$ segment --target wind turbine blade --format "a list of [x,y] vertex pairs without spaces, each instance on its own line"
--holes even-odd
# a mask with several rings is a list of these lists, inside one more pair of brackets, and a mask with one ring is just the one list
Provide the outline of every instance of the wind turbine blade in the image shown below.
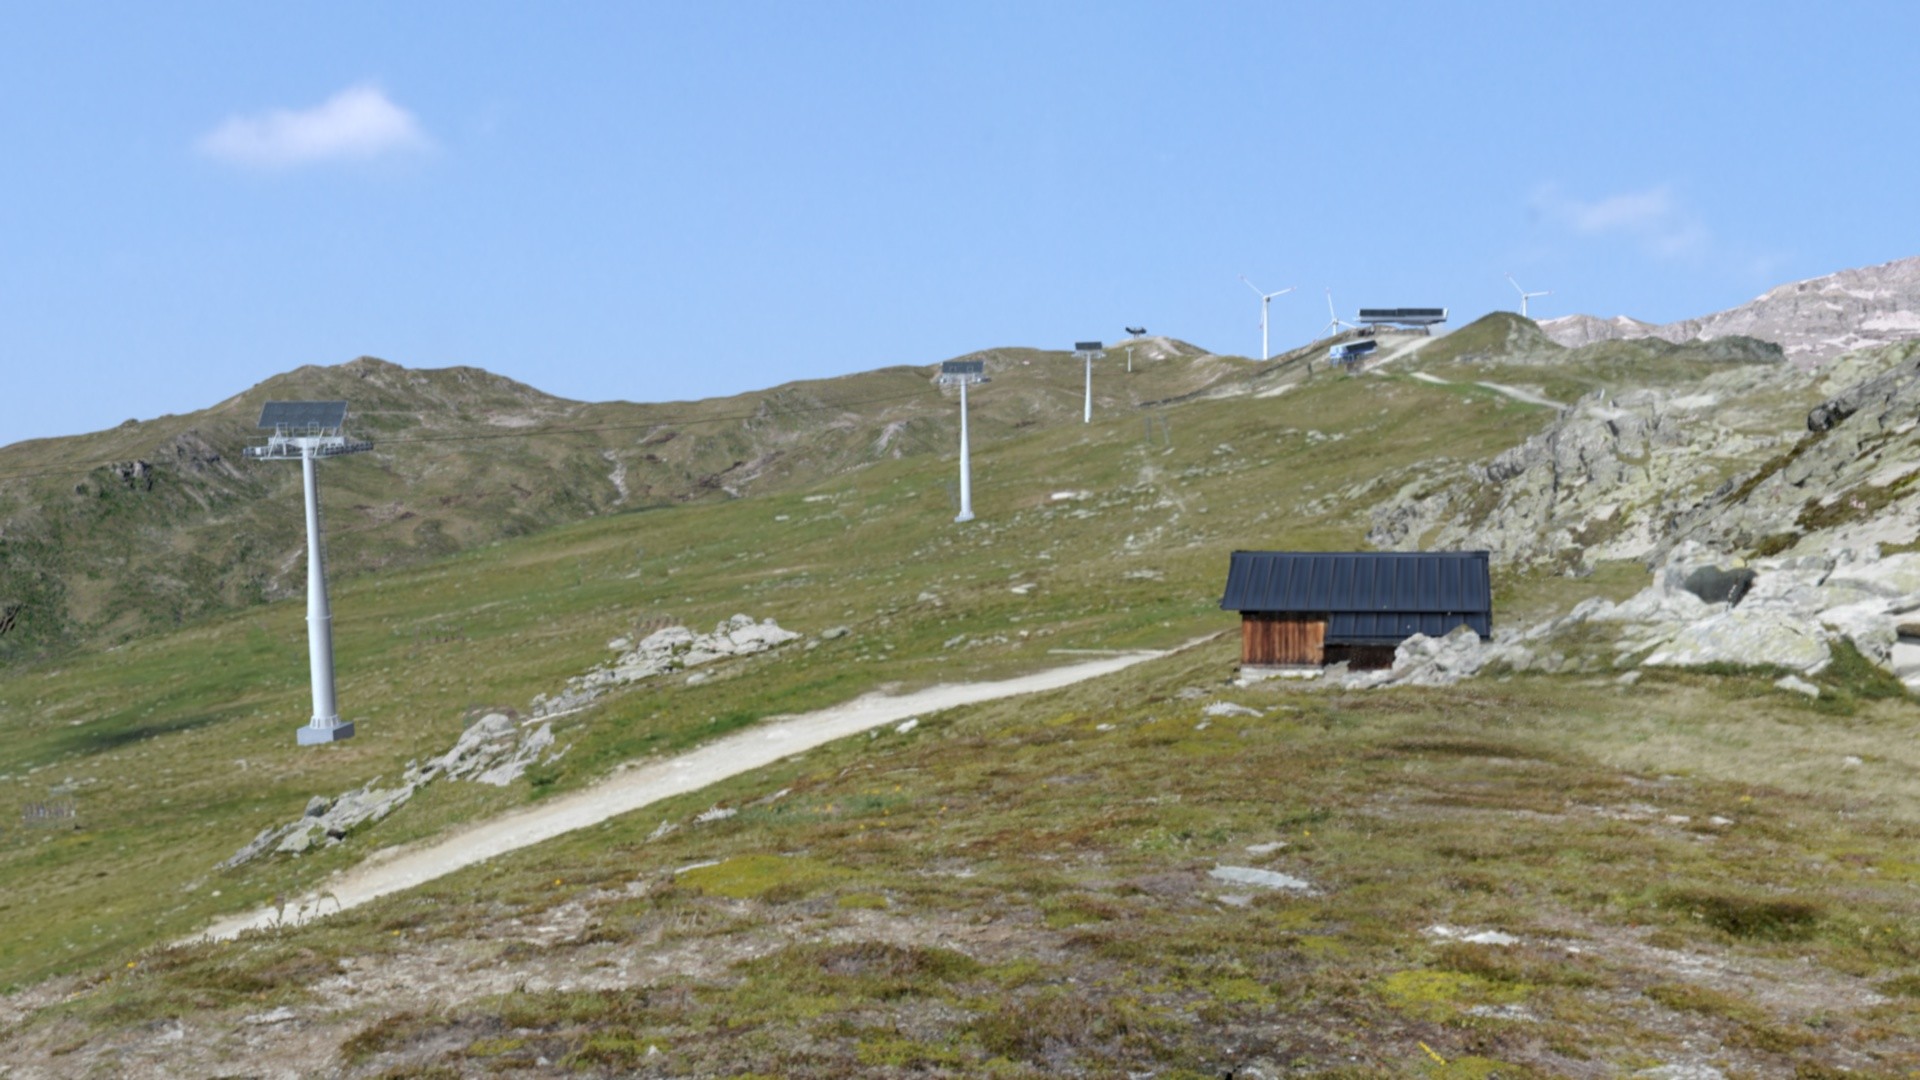
[[1259,289],[1247,278],[1241,274],[1240,279],[1244,283],[1258,295],[1263,295]]

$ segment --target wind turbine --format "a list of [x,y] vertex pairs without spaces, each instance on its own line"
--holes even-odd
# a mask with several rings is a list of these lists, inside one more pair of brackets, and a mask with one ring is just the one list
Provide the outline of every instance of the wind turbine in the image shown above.
[[1263,362],[1269,358],[1268,342],[1268,310],[1271,299],[1294,291],[1294,286],[1272,293],[1263,293],[1243,275],[1239,278],[1245,283],[1260,297],[1262,306],[1260,324],[1262,335],[1262,356]]
[[1330,337],[1338,334],[1342,326],[1351,329],[1358,329],[1354,325],[1339,319],[1336,313],[1330,287],[1327,287],[1326,294],[1330,316],[1330,321],[1323,331],[1323,336]]
[[1552,295],[1550,291],[1526,292],[1515,280],[1509,272],[1506,277],[1519,293],[1522,301],[1522,318],[1529,318],[1528,309],[1528,302],[1530,298]]

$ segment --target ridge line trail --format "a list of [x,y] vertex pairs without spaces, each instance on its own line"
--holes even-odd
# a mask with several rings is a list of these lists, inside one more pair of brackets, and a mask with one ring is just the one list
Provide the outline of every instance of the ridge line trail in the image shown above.
[[182,942],[230,939],[248,930],[300,924],[404,890],[485,861],[715,783],[836,740],[919,715],[1014,696],[1062,688],[1181,651],[1219,636],[1213,633],[1166,650],[1144,650],[1056,667],[997,681],[936,685],[896,697],[874,691],[834,706],[766,721],[672,757],[631,764],[583,789],[508,812],[432,841],[378,850],[361,863],[317,884],[316,890],[283,905],[223,917]]

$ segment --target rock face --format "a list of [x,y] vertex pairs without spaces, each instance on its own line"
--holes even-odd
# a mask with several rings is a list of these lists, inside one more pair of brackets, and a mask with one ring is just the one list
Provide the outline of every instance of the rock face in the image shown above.
[[1588,394],[1523,443],[1485,462],[1426,471],[1374,506],[1368,541],[1381,549],[1485,548],[1501,563],[1573,570],[1600,560],[1639,559],[1657,562],[1678,542],[1695,539],[1716,550],[1803,554],[1920,543],[1920,342],[1849,355],[1813,374],[1766,362],[1733,364],[1687,386]]
[[1778,343],[1792,360],[1805,365],[1818,364],[1846,352],[1920,338],[1920,256],[1779,286],[1743,305],[1712,315],[1658,326],[1622,316],[1607,321],[1582,314],[1547,320],[1539,325],[1550,338],[1570,347],[1606,339],[1653,337],[1676,342],[1741,335]]
[[1868,376],[1836,389],[1806,414],[1802,429],[1754,469],[1730,480],[1672,522],[1670,543],[1691,539],[1722,549],[1801,554],[1909,545],[1920,539],[1920,342],[1853,358],[1835,368],[1838,376],[1851,364]]
[[1737,403],[1778,380],[1773,368],[1743,364],[1716,374],[1687,391],[1651,389],[1586,395],[1532,437],[1483,464],[1469,464],[1449,478],[1417,478],[1374,507],[1368,541],[1383,550],[1486,549],[1500,562],[1528,565],[1647,557],[1669,538],[1675,519],[1693,509],[1743,463],[1758,463],[1792,441],[1782,433],[1780,412],[1742,408]]

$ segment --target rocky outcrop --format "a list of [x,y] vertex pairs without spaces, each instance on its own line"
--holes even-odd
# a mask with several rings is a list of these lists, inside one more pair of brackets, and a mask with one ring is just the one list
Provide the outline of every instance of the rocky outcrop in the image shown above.
[[310,800],[302,816],[290,823],[262,830],[256,837],[232,856],[217,865],[222,869],[237,866],[269,852],[297,855],[317,846],[331,846],[339,843],[358,827],[381,820],[409,800],[418,785],[405,782],[397,788],[377,789],[378,777],[361,788],[343,793],[331,799],[318,795]]
[[[1690,542],[1674,548],[1648,588],[1622,603],[1588,600],[1553,627],[1555,632],[1583,622],[1617,629],[1616,664],[1686,667],[1714,665],[1775,666],[1803,674],[1817,673],[1831,661],[1833,643],[1844,639],[1870,661],[1889,670],[1913,688],[1920,689],[1920,645],[1904,646],[1900,626],[1920,609],[1920,552],[1881,557],[1875,552],[1840,551],[1830,555],[1744,560]],[[1744,590],[1706,590],[1725,599],[1705,599],[1694,587],[1703,581],[1722,582],[1746,580]]]
[[[521,722],[510,710],[489,712],[475,719],[447,752],[420,762],[410,762],[398,788],[376,789],[377,780],[331,799],[315,795],[300,819],[264,830],[218,867],[225,870],[270,853],[298,855],[314,847],[340,843],[358,826],[379,821],[409,800],[418,789],[439,779],[462,780],[504,787],[520,779],[533,765],[557,763],[569,747],[555,751],[551,719],[586,706],[614,687],[671,672],[771,650],[801,637],[768,619],[758,623],[742,614],[718,624],[712,634],[698,635],[679,625],[652,633],[613,662],[569,680],[566,689],[555,695],[535,697],[533,717]],[[630,643],[622,637],[609,644],[626,650]]]
[[1763,554],[1806,554],[1907,545],[1920,541],[1920,342],[1850,359],[1835,372],[1862,376],[1835,390],[1805,414],[1804,430],[1752,469],[1735,476],[1674,521],[1669,544],[1691,539],[1722,550],[1748,550]]
[[1806,365],[1821,363],[1849,351],[1920,338],[1920,256],[1779,286],[1741,306],[1701,318],[1656,325],[1621,316],[1607,321],[1582,314],[1543,321],[1540,328],[1552,339],[1566,346],[1612,338],[1654,337],[1676,342],[1742,335],[1780,344],[1791,359]]
[[[731,658],[757,654],[801,638],[799,634],[781,628],[771,618],[758,623],[749,617],[737,614],[717,625],[711,634],[699,635],[682,626],[671,626],[655,632],[611,662],[568,680],[564,690],[550,698],[545,695],[535,698],[532,709],[536,718],[578,710],[610,688]],[[611,646],[626,649],[626,639],[616,639]]]
[[1490,550],[1499,562],[1527,565],[1560,562],[1575,566],[1592,560],[1644,558],[1668,540],[1675,518],[1695,508],[1729,472],[1729,462],[1758,461],[1781,445],[1777,419],[1726,406],[1769,379],[1764,369],[1744,367],[1717,374],[1690,391],[1652,390],[1588,394],[1525,442],[1442,481],[1417,479],[1374,508],[1368,542],[1382,549],[1456,548]]

